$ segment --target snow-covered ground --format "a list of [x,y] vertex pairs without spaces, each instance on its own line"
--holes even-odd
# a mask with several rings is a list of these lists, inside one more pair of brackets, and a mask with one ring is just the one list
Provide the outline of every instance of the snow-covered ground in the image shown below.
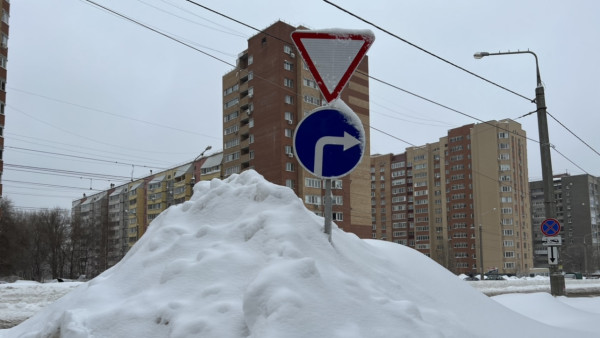
[[[271,184],[254,171],[247,171],[222,181],[198,182],[191,201],[169,208],[152,223],[147,232],[119,264],[87,283],[0,284],[0,319],[9,317],[20,309],[30,309],[34,316],[17,326],[0,332],[0,337],[158,337],[274,337],[349,337],[534,337],[597,336],[600,319],[600,297],[582,298],[553,297],[546,292],[517,293],[488,297],[484,293],[495,293],[497,288],[512,288],[512,292],[548,291],[550,283],[537,280],[469,282],[462,280],[420,253],[404,246],[378,240],[362,240],[333,226],[333,244],[323,233],[323,219],[308,211],[291,190]],[[584,284],[600,288],[598,281],[567,281],[567,291]],[[64,292],[65,296],[55,301],[42,292]]]

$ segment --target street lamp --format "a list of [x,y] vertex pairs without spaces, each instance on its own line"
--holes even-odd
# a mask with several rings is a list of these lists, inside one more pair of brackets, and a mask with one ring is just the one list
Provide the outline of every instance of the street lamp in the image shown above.
[[[554,204],[554,198],[553,175],[551,159],[545,99],[544,88],[541,81],[537,55],[531,51],[516,51],[512,52],[500,52],[496,53],[480,52],[474,54],[474,59],[480,59],[487,56],[517,54],[530,54],[534,56],[536,63],[537,86],[535,91],[536,97],[532,102],[536,102],[538,122],[541,162],[544,191],[544,199],[545,215],[546,219],[550,218],[555,219],[556,215]],[[551,292],[553,296],[564,295],[564,276],[558,273],[556,265],[550,265],[551,277]]]

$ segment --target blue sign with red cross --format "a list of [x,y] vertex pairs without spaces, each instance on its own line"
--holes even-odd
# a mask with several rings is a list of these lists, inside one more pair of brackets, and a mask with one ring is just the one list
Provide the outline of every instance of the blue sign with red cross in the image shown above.
[[544,235],[551,237],[555,236],[559,234],[561,229],[560,223],[556,219],[548,218],[550,219],[545,219],[541,224],[541,230]]

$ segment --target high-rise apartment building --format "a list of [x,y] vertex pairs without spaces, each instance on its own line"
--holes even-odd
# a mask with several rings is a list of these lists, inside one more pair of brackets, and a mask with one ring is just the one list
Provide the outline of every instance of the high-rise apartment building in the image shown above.
[[2,183],[3,161],[4,139],[5,116],[6,94],[7,64],[9,29],[10,3],[6,0],[0,0],[0,6],[2,10],[0,22],[0,78],[0,198],[2,195]]
[[455,273],[475,273],[497,269],[502,273],[516,274],[528,272],[533,265],[532,241],[529,208],[527,155],[525,133],[517,122],[506,120],[467,125],[449,130],[446,136],[440,138],[438,142],[418,147],[410,147],[402,154],[375,155],[371,157],[371,193],[372,237],[383,239],[410,246],[429,256]]
[[[324,188],[322,181],[303,170],[293,155],[293,133],[299,121],[314,109],[326,103],[321,95],[315,80],[297,52],[289,35],[298,28],[279,21],[249,39],[247,49],[239,54],[236,68],[223,76],[223,168],[225,177],[249,169],[254,169],[271,182],[292,188],[311,210],[322,216]],[[350,175],[333,181],[333,219],[338,226],[363,238],[371,237],[371,223],[369,219],[369,128],[365,127],[367,143],[363,160]],[[369,95],[368,62],[365,56],[340,98],[359,116],[364,126],[369,124]]]
[[[561,236],[563,240],[560,250],[559,263],[565,271],[588,273],[597,272],[600,268],[600,178],[585,174],[573,176],[563,174],[554,176],[554,197],[556,216],[561,225]],[[544,186],[543,181],[532,181],[530,185],[532,213],[532,231],[534,235],[535,257],[535,267],[548,267],[548,260],[546,247],[542,245],[541,240],[543,236],[539,227],[545,218],[544,201]]]

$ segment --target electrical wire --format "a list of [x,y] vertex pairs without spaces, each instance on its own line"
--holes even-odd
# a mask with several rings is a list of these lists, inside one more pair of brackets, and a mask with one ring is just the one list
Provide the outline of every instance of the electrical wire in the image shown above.
[[[464,71],[487,82],[491,83],[516,95],[524,98],[531,102],[527,97],[510,90],[463,68],[436,55],[389,32],[365,20],[326,0],[323,0],[326,2],[371,25],[399,39],[404,42],[429,54]],[[210,54],[193,47],[166,34],[117,12],[96,3],[90,0],[85,0],[124,19],[135,23],[153,31],[170,39],[202,53],[212,58],[236,68],[238,67]],[[483,123],[491,124],[490,123],[442,104],[391,84],[385,81],[367,75],[369,78],[382,83],[426,101]],[[216,11],[210,8],[190,0],[185,0],[206,10],[224,17],[237,23],[280,40],[282,40],[262,31],[259,29],[240,21]],[[539,143],[539,141],[526,137],[528,140]],[[511,130],[505,130],[510,133],[514,134]],[[564,157],[566,155],[560,154]]]
[[548,115],[558,123],[565,129],[590,149],[598,155],[600,156],[600,153],[595,149],[578,136],[567,127],[561,122],[557,119],[551,114],[547,111],[546,110],[547,115]]
[[154,166],[150,166],[131,163],[127,163],[123,162],[107,160],[100,159],[88,157],[72,155],[53,152],[43,151],[33,149],[17,147],[9,146],[5,146],[5,148],[19,150],[27,151],[31,152],[47,154],[73,158],[82,159],[101,162],[116,164],[130,166],[135,166],[147,168],[158,169],[167,169],[165,168],[161,168]]
[[354,17],[359,20],[364,22],[389,35],[417,49],[454,67],[491,84],[527,100],[527,101],[532,102],[532,99],[525,96],[509,89],[490,80],[483,77],[460,66],[450,61],[445,59],[438,55],[423,48],[373,23],[328,0],[322,0],[326,3]]

